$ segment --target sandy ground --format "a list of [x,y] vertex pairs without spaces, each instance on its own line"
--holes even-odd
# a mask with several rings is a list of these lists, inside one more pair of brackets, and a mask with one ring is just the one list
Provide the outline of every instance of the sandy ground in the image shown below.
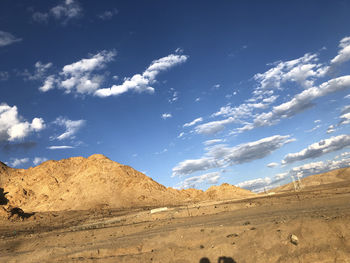
[[[284,193],[241,200],[199,203],[181,207],[171,207],[166,211],[150,214],[150,208],[130,210],[97,210],[39,213],[23,221],[0,221],[0,262],[177,262],[218,262],[223,263],[264,262],[350,262],[350,181],[311,188],[305,191]],[[299,239],[296,245],[291,242],[292,233]]]

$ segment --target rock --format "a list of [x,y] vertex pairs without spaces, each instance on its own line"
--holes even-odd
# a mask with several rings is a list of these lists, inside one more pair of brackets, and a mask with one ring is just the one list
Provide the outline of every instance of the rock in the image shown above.
[[299,240],[297,236],[293,234],[290,236],[290,242],[295,245],[298,245],[299,244]]

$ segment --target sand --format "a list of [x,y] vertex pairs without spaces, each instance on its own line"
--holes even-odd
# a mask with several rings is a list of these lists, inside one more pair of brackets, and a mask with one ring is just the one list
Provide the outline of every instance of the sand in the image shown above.
[[[327,180],[316,180],[324,182],[304,188],[300,191],[288,191],[247,196],[228,200],[226,192],[241,192],[233,186],[227,185],[212,188],[207,194],[211,199],[187,202],[181,205],[170,205],[161,212],[151,213],[152,209],[161,208],[160,204],[124,208],[100,206],[88,209],[49,211],[42,211],[27,215],[26,219],[16,214],[8,218],[8,211],[0,220],[0,262],[89,262],[93,263],[138,262],[193,262],[206,263],[210,262],[237,263],[295,262],[346,263],[350,262],[350,180],[345,179],[339,181],[337,177],[349,178],[349,168],[342,171],[335,171],[326,175]],[[4,167],[7,172],[13,169]],[[224,197],[226,200],[216,200]],[[194,191],[198,195],[204,194]]]

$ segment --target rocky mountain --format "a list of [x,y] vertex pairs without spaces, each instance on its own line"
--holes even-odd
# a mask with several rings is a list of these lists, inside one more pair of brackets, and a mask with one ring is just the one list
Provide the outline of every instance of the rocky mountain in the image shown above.
[[180,205],[189,202],[208,200],[221,200],[250,197],[256,195],[251,192],[231,185],[213,186],[204,192],[196,189],[178,190],[166,187],[156,182],[149,177],[128,166],[117,163],[100,154],[96,154],[87,158],[75,157],[58,161],[47,161],[37,166],[26,169],[13,169],[0,162],[0,188],[3,192],[3,198],[8,199],[7,206],[19,207],[25,211],[41,212],[46,211],[79,210],[102,208],[123,208],[153,206]]

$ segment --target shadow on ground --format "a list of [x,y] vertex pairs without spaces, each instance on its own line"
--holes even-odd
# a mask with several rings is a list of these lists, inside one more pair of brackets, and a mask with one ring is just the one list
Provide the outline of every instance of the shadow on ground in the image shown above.
[[[238,263],[231,257],[219,257],[217,262],[220,263]],[[205,257],[204,257],[198,262],[201,263],[211,263],[209,259]]]

